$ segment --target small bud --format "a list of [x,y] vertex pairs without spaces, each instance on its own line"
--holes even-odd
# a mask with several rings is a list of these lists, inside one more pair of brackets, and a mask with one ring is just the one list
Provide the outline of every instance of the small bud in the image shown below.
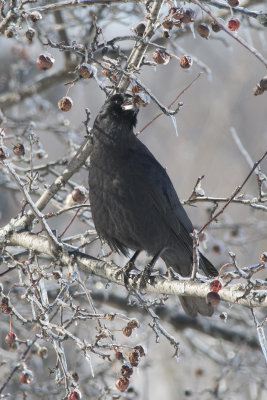
[[96,75],[96,68],[91,65],[87,63],[83,63],[78,67],[77,72],[80,78],[85,79],[91,78]]
[[133,329],[138,327],[139,325],[138,321],[133,319],[134,320],[130,320],[127,324],[127,327],[129,327]]
[[122,392],[123,392],[127,389],[129,385],[129,381],[127,377],[121,377],[123,378],[119,378],[116,382],[115,385],[118,390]]
[[260,256],[259,260],[260,258],[260,261],[267,262],[267,252],[263,252]]
[[181,57],[180,62],[180,66],[185,69],[187,69],[191,67],[193,63],[193,61],[191,57],[186,55],[185,55]]
[[255,88],[253,90],[253,94],[256,96],[260,95],[264,93],[264,89],[259,86],[261,85],[257,84]]
[[76,389],[74,390],[68,394],[67,400],[80,400],[81,398],[81,393]]
[[82,186],[78,186],[80,187],[75,187],[73,191],[72,192],[72,198],[75,202],[80,203],[84,203],[87,198],[87,193],[86,189]]
[[139,351],[135,350],[133,350],[130,354],[129,352],[128,358],[131,365],[135,367],[138,366],[140,356]]
[[213,292],[209,292],[207,295],[206,299],[206,303],[212,305],[213,307],[218,305],[220,302],[220,297],[218,293]]
[[130,337],[132,333],[132,328],[131,328],[127,326],[123,328],[122,327],[122,332],[126,337]]
[[16,143],[18,144],[14,145],[13,150],[14,154],[19,155],[25,156],[23,155],[25,155],[25,151],[24,147],[22,143]]
[[122,376],[128,378],[133,374],[133,368],[132,368],[129,366],[125,364],[123,366],[122,364],[121,370],[121,372],[120,370]]
[[29,42],[32,42],[33,38],[35,34],[35,30],[31,28],[28,28],[28,29],[25,34],[25,35]]
[[42,15],[37,11],[34,11],[30,13],[29,16],[29,18],[33,21],[31,22],[36,22],[42,19]]
[[233,17],[228,21],[227,26],[230,31],[234,31],[238,30],[240,26],[240,22],[238,18],[234,17]]
[[215,279],[217,280],[213,280],[210,284],[210,291],[213,292],[218,293],[222,288],[222,284],[219,280]]
[[62,98],[58,101],[58,106],[59,110],[63,111],[64,112],[68,112],[72,108],[73,102],[71,98],[67,96]]
[[133,30],[137,36],[143,36],[144,33],[146,28],[146,23],[144,22],[140,22]]
[[55,61],[55,60],[50,54],[46,53],[42,54],[40,54],[36,61],[36,66],[37,68],[42,70],[46,70],[50,69],[53,65]]
[[154,60],[157,64],[161,64],[165,65],[169,63],[170,59],[170,55],[164,50],[162,49],[158,49],[153,52],[152,56]]
[[37,353],[40,358],[45,359],[48,357],[48,350],[47,348],[43,346],[44,347],[39,347]]
[[191,22],[195,21],[195,13],[193,9],[189,8],[183,10],[183,15],[181,19],[180,17],[181,22],[184,22],[182,23],[187,24]]
[[208,25],[204,23],[200,23],[197,28],[197,31],[200,36],[204,38],[208,39],[209,35],[210,35],[210,31]]
[[260,80],[259,85],[265,92],[267,89],[267,74],[265,77]]
[[227,0],[228,4],[232,7],[237,7],[239,4],[239,0]]
[[134,347],[135,350],[139,352],[140,357],[141,357],[145,356],[145,352],[143,347],[140,345],[138,345]]
[[20,382],[24,384],[31,384],[33,380],[33,375],[32,371],[28,370],[24,370],[21,374],[19,380],[20,378]]
[[14,332],[10,332],[6,335],[5,339],[5,343],[9,345],[12,345],[16,340],[16,334]]
[[9,305],[9,299],[7,297],[3,297],[1,301],[1,307],[0,305],[1,311],[5,314],[10,314],[12,312],[12,308]]

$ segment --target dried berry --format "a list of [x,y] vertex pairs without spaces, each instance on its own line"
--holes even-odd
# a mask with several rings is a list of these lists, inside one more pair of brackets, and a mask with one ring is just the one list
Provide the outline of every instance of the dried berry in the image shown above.
[[87,63],[83,63],[78,67],[77,72],[80,78],[85,79],[91,78],[96,75],[96,68]]
[[197,31],[200,36],[204,38],[208,39],[208,38],[210,34],[210,30],[207,24],[205,23],[200,23],[197,28]]
[[133,368],[132,368],[129,366],[125,364],[123,366],[122,364],[121,370],[121,372],[120,370],[122,376],[125,377],[129,378],[133,373]]
[[143,36],[144,33],[146,28],[146,24],[145,22],[141,22],[133,29],[136,35],[139,36]]
[[195,13],[193,9],[189,8],[183,10],[183,16],[179,19],[185,24],[187,24],[194,21],[195,19]]
[[191,67],[193,63],[193,61],[191,57],[186,55],[185,55],[181,57],[180,62],[180,66],[185,69],[187,69]]
[[220,25],[215,21],[213,21],[211,25],[212,30],[216,33],[220,31],[221,29]]
[[71,374],[72,377],[75,382],[78,382],[79,381],[79,377],[77,372],[76,371],[72,371]]
[[59,271],[53,271],[52,273],[53,279],[57,280],[61,278],[62,278],[62,273]]
[[157,64],[164,64],[164,65],[168,64],[170,60],[170,56],[165,50],[161,49],[158,49],[153,52],[152,56],[154,60]]
[[221,254],[222,250],[221,245],[219,244],[214,244],[212,247],[213,252],[217,254]]
[[227,0],[228,4],[232,7],[237,7],[239,4],[239,0]]
[[118,360],[123,360],[124,359],[123,354],[122,352],[116,351],[115,354],[115,358]]
[[40,358],[45,359],[48,357],[48,350],[47,348],[43,346],[44,347],[39,347],[37,353]]
[[1,303],[1,307],[0,305],[1,311],[5,314],[10,314],[12,312],[12,308],[9,305],[9,299],[7,297],[3,297]]
[[162,37],[166,39],[169,39],[170,38],[170,34],[168,30],[164,30],[162,34]]
[[126,337],[130,337],[132,333],[132,328],[131,328],[127,326],[123,328],[122,327],[122,332]]
[[16,34],[16,28],[13,26],[11,26],[5,30],[4,33],[5,37],[8,38],[13,38]]
[[253,93],[255,96],[260,95],[264,93],[264,89],[261,88],[259,84],[257,84],[257,86],[253,89]]
[[33,380],[33,375],[32,371],[28,370],[24,370],[21,374],[19,380],[20,378],[20,382],[24,384],[31,384]]
[[259,260],[260,258],[260,261],[267,262],[267,252],[263,252],[260,256]]
[[172,20],[167,17],[165,17],[162,23],[163,28],[169,30],[171,30],[172,29],[174,24]]
[[36,22],[42,19],[42,15],[37,11],[34,11],[30,13],[29,16],[29,18],[33,21],[31,22]]
[[2,147],[0,147],[0,160],[2,160],[6,159],[6,153]]
[[109,314],[106,314],[106,318],[110,321],[113,321],[115,318],[115,314],[111,313],[107,313]]
[[80,203],[84,203],[86,201],[87,197],[87,193],[86,189],[82,186],[78,186],[80,187],[75,187],[73,191],[72,192],[72,198],[75,202]]
[[222,288],[222,284],[219,280],[215,279],[217,280],[213,280],[210,284],[210,291],[213,292],[218,293]]
[[40,54],[36,61],[36,66],[37,68],[42,70],[46,70],[50,69],[53,65],[55,61],[55,60],[50,54],[46,53],[42,54]]
[[138,321],[133,319],[134,320],[130,320],[127,324],[127,327],[129,327],[133,329],[138,327],[139,325]]
[[67,112],[72,108],[73,102],[71,98],[69,97],[64,97],[59,100],[58,105],[59,110],[64,111],[62,112]]
[[209,292],[207,295],[206,300],[207,304],[209,304],[213,306],[213,307],[218,305],[220,302],[220,297],[218,293],[214,292]]
[[68,394],[67,400],[77,400],[81,399],[81,395],[79,391],[76,389],[74,390]]
[[138,365],[140,356],[139,351],[135,350],[133,350],[130,354],[129,352],[128,358],[131,365],[135,367]]
[[227,318],[227,313],[226,312],[222,312],[219,317],[220,317],[220,319],[226,322]]
[[35,30],[31,28],[28,28],[28,29],[25,34],[25,35],[29,42],[32,42],[33,38],[35,34]]
[[6,344],[11,345],[16,341],[16,334],[14,332],[10,332],[6,335],[5,340]]
[[183,8],[179,7],[174,7],[172,8],[171,9],[171,14],[173,19],[179,21],[184,16],[184,12]]
[[228,21],[227,26],[230,31],[234,31],[238,30],[240,26],[240,22],[238,18],[234,17],[233,17]]
[[265,77],[260,80],[259,85],[265,92],[267,89],[267,74]]
[[127,377],[121,377],[123,378],[119,378],[116,382],[115,385],[118,390],[122,392],[123,392],[127,389],[129,385],[129,381]]
[[138,345],[133,348],[138,351],[140,356],[141,357],[145,356],[145,352],[143,347],[140,345]]
[[25,155],[25,151],[24,147],[22,143],[16,143],[18,144],[14,145],[13,150],[14,154],[19,155]]

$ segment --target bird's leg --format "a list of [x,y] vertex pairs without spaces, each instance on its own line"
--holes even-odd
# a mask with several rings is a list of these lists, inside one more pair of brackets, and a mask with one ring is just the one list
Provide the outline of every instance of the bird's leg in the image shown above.
[[[128,288],[129,284],[130,272],[135,269],[135,262],[137,258],[141,251],[139,250],[137,250],[130,259],[125,266],[121,268],[121,270],[115,275],[123,275],[125,287]],[[117,279],[117,276],[116,277]]]
[[158,251],[152,259],[145,267],[143,271],[138,275],[136,280],[138,279],[140,282],[140,288],[144,287],[149,279],[150,279],[154,266],[159,258],[160,258],[165,249],[161,249],[163,250]]

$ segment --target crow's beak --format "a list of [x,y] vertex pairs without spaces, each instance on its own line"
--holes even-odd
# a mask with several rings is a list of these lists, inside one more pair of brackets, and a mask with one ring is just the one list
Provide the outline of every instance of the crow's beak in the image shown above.
[[121,107],[124,111],[134,110],[135,111],[137,107],[136,106],[133,101],[133,99],[132,99],[130,100],[129,100],[122,104]]

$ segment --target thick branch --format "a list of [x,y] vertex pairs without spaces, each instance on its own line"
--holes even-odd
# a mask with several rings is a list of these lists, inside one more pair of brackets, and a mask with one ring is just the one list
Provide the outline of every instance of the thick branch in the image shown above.
[[[110,262],[105,262],[85,254],[78,252],[74,254],[65,253],[59,254],[59,259],[63,265],[69,265],[73,263],[73,255],[79,268],[88,274],[93,274],[108,280],[109,281],[124,286],[124,280],[122,276],[118,274],[121,268]],[[145,285],[144,290],[149,293],[166,294],[170,295],[195,296],[205,298],[210,290],[208,284],[197,281],[181,280],[171,280],[160,277],[154,277]],[[248,307],[267,307],[267,297],[266,292],[261,291],[260,295],[252,291],[244,296],[246,291],[232,287],[226,287],[220,290],[220,298],[225,301]],[[20,246],[24,248],[30,249],[39,253],[43,253],[54,258],[48,239],[31,233],[25,232],[18,233],[14,232],[9,235],[8,240],[8,246]],[[129,282],[129,287],[134,286],[134,281],[130,277]],[[4,237],[0,234],[0,241]]]

